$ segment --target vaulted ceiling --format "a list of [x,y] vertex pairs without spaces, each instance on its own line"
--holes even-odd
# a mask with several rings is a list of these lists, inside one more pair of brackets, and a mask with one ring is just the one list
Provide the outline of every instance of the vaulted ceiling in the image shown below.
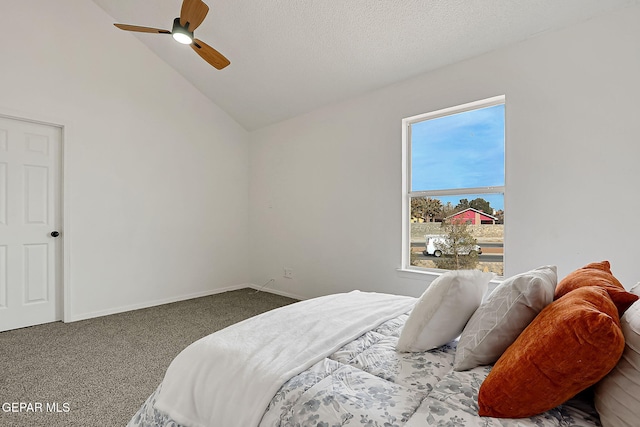
[[[130,33],[175,69],[247,130],[254,130],[342,100],[362,94],[443,66],[521,41],[544,32],[556,30],[619,8],[640,4],[639,0],[204,0],[211,9],[202,25],[196,31],[196,36],[222,53],[231,61],[231,65],[219,71],[205,62],[188,47],[178,44],[170,36],[144,33]],[[117,22],[171,30],[172,20],[180,14],[182,0],[93,0]]]

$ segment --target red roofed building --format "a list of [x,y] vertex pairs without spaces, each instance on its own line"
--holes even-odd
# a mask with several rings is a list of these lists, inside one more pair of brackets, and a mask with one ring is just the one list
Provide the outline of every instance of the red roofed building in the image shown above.
[[473,225],[486,224],[496,224],[497,218],[493,216],[480,211],[473,208],[468,208],[444,219],[446,220],[453,219],[462,221]]

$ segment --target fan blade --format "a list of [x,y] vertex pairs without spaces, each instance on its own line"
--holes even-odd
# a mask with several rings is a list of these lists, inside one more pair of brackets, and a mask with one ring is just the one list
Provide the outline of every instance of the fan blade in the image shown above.
[[210,8],[201,0],[184,0],[181,8],[180,19],[180,24],[188,29],[188,31],[193,32],[204,20]]
[[217,69],[220,70],[224,68],[230,64],[229,60],[216,50],[205,43],[198,39],[194,39],[193,43],[191,45],[192,49],[206,61]]
[[118,28],[128,31],[140,32],[153,33],[167,34],[171,34],[171,31],[161,29],[146,27],[138,26],[123,24],[113,24]]

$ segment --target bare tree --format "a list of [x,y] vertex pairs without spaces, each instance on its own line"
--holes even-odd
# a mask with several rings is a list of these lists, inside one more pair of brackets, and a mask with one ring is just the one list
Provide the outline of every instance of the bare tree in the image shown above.
[[472,234],[466,221],[462,219],[452,218],[441,223],[445,233],[445,238],[441,241],[435,243],[436,248],[442,252],[443,256],[434,261],[437,268],[451,270],[470,269],[474,269],[479,262],[476,250],[477,241]]

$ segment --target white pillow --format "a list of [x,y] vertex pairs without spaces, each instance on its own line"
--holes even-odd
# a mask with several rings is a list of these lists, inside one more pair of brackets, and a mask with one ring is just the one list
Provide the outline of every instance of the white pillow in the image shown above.
[[623,354],[615,368],[602,380],[598,384],[595,390],[595,406],[600,416],[601,422],[604,427],[621,427],[636,426],[640,417],[640,301],[636,301],[621,318],[621,327],[626,342]]
[[537,315],[541,310],[553,301],[555,289],[557,284],[557,268],[553,266],[544,266],[512,277],[502,282],[472,316],[463,331],[456,350],[454,370],[461,371],[484,365],[495,363],[504,352]]
[[444,345],[459,336],[468,320],[481,303],[483,296],[487,289],[489,281],[496,275],[476,270],[458,270],[444,273],[432,282],[417,302],[409,316],[400,335],[396,350],[403,352],[415,352],[426,351]]

